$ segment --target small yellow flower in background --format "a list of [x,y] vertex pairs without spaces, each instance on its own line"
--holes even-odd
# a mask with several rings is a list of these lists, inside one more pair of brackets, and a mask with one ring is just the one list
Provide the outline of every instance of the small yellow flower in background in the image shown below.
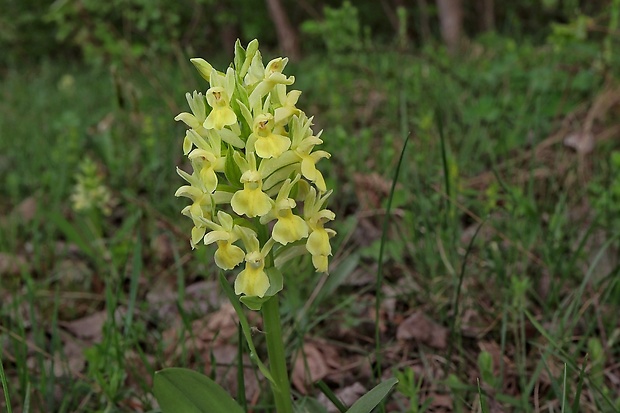
[[99,172],[96,164],[91,158],[84,158],[79,165],[79,171],[76,175],[76,184],[71,195],[71,199],[74,211],[98,210],[104,215],[110,215],[115,202],[108,187],[103,183],[103,178]]
[[247,51],[236,43],[234,64],[221,73],[203,59],[197,58],[190,60],[209,85],[204,93],[195,92],[186,95],[191,111],[179,114],[175,119],[186,124],[188,128],[183,143],[183,152],[188,158],[192,172],[177,171],[189,183],[178,189],[175,195],[190,198],[191,204],[182,209],[182,213],[192,219],[191,244],[193,248],[201,242],[215,245],[214,263],[223,270],[232,270],[245,263],[235,281],[235,294],[267,299],[281,288],[281,276],[273,267],[277,261],[279,267],[303,251],[311,256],[315,269],[324,273],[328,269],[331,250],[330,239],[336,232],[324,226],[335,218],[334,212],[323,208],[329,195],[324,178],[316,165],[321,159],[330,157],[329,152],[314,149],[324,142],[312,130],[312,121],[297,105],[302,91],[287,89],[296,78],[283,74],[288,58],[274,58],[265,67],[255,39],[248,44]]

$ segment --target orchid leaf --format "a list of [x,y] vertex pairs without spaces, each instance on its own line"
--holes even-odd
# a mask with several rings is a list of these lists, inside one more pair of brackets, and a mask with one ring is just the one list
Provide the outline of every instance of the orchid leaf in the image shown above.
[[153,391],[163,413],[244,413],[240,405],[219,385],[208,377],[192,370],[181,368],[168,368],[155,373]]

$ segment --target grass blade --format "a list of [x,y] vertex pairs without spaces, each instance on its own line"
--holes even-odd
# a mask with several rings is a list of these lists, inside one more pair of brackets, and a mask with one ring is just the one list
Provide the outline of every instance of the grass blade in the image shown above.
[[347,412],[348,413],[370,413],[378,404],[383,402],[391,390],[399,381],[395,378],[391,378],[379,384],[372,389],[355,402]]
[[338,397],[326,384],[323,380],[319,380],[316,385],[321,391],[334,405],[338,409],[340,413],[344,413],[347,411],[347,407]]
[[582,390],[584,384],[585,370],[588,360],[588,356],[587,354],[582,364],[581,368],[579,372],[579,377],[575,397],[573,401],[572,408],[572,412],[577,412],[580,404],[580,399]]
[[563,379],[561,407],[561,413],[565,413],[566,399],[567,379],[567,365],[568,364],[564,363],[563,375]]
[[480,409],[481,413],[486,413],[488,412],[488,408],[486,406],[484,402],[484,395],[481,388],[480,383],[480,379],[477,379],[477,392],[478,390]]
[[450,335],[448,355],[448,360],[451,360],[454,344],[456,336],[455,332],[456,324],[456,320],[458,316],[460,300],[460,295],[466,267],[468,257],[473,247],[473,245],[482,227],[486,222],[487,218],[478,225],[478,226],[468,245],[462,262],[461,269],[453,303],[454,314],[450,321],[449,333]]
[[379,253],[376,286],[375,317],[375,377],[381,378],[381,358],[380,353],[381,349],[380,332],[379,322],[380,318],[381,291],[383,280],[383,259],[385,247],[387,240],[387,231],[389,227],[391,208],[396,186],[403,161],[406,148],[409,141],[410,135],[406,136],[394,174],[390,191],[387,201],[385,218],[383,224]]
[[142,261],[142,255],[141,251],[142,243],[141,237],[139,234],[136,241],[132,263],[132,270],[130,284],[130,292],[127,312],[124,329],[125,335],[127,335],[131,329],[134,310],[137,296],[138,282],[142,269],[143,262]]
[[0,356],[0,381],[2,384],[3,391],[6,403],[7,413],[12,413],[12,410],[10,398],[8,386],[8,384],[4,370],[1,354]]

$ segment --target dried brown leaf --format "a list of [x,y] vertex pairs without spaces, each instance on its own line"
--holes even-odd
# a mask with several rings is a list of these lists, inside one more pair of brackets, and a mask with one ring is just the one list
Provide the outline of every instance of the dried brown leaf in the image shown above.
[[327,343],[323,342],[306,342],[303,347],[303,351],[299,351],[295,360],[291,380],[293,384],[301,393],[306,394],[308,389],[308,385],[324,378],[329,374],[332,369],[337,369],[340,364],[339,357],[336,349]]
[[172,242],[169,235],[165,233],[161,233],[153,239],[152,244],[151,242],[152,249],[157,261],[163,264],[169,264],[173,262],[174,258],[174,254],[172,246]]
[[[236,394],[238,383],[237,375],[238,369],[238,346],[235,344],[220,344],[214,346],[203,354],[203,360],[215,360],[217,364],[213,365],[207,362],[207,374],[216,373],[213,375],[217,378],[218,384],[222,385],[230,394]],[[252,368],[252,364],[247,354],[243,355],[243,365],[248,367],[243,368],[246,397],[248,400],[252,400],[259,394],[260,388],[257,377]]]
[[391,186],[391,182],[387,180],[377,173],[365,174],[359,173],[355,173],[353,177],[355,185],[355,189],[358,200],[359,208],[362,211],[375,210],[380,208],[382,201],[386,198],[390,191]]
[[62,322],[59,324],[77,337],[83,339],[93,342],[100,342],[102,337],[102,329],[104,324],[107,319],[107,310],[103,310],[69,322]]
[[428,397],[432,399],[431,405],[435,408],[444,408],[451,410],[453,406],[454,400],[453,402],[453,397],[451,395],[439,394],[435,393]]
[[218,311],[212,313],[201,319],[197,320],[193,323],[195,335],[205,341],[211,341],[216,340],[219,342],[227,342],[233,337],[237,335],[238,325],[238,318],[233,306],[229,303],[225,303]]
[[62,339],[63,344],[61,348],[62,354],[54,354],[54,375],[57,377],[61,377],[65,375],[76,376],[82,372],[86,364],[84,353],[84,349],[91,345],[87,343],[69,336],[68,334],[64,334]]
[[396,335],[398,340],[415,340],[438,349],[444,349],[447,347],[448,329],[436,323],[430,319],[421,311],[417,311],[407,318],[398,326]]
[[22,202],[15,207],[14,212],[17,216],[21,218],[25,222],[29,222],[33,219],[36,214],[37,208],[37,201],[35,197],[31,196],[22,201]]

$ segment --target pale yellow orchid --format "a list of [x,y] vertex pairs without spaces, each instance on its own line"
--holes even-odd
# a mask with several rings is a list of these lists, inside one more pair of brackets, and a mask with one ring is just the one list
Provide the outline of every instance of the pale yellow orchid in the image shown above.
[[236,279],[234,284],[235,294],[239,295],[243,294],[247,296],[256,296],[262,299],[270,286],[270,282],[265,270],[265,258],[270,251],[274,243],[273,238],[266,242],[265,246],[259,250],[259,243],[255,235],[249,237],[247,232],[242,234],[242,237],[247,250],[249,251],[245,257],[246,266],[239,274]]
[[293,116],[292,125],[292,143],[291,148],[301,161],[300,169],[303,176],[307,179],[315,184],[319,191],[324,192],[327,190],[325,182],[321,172],[316,167],[316,163],[323,158],[330,158],[331,156],[327,151],[320,151],[312,152],[314,146],[324,143],[319,137],[322,131],[316,136],[314,136],[311,128],[312,122],[312,118],[308,119],[303,113],[299,116]]
[[245,257],[245,252],[239,247],[232,244],[240,238],[238,227],[235,225],[231,216],[223,211],[218,211],[217,216],[219,224],[209,220],[204,220],[205,225],[212,230],[204,237],[204,245],[216,243],[218,247],[214,255],[215,262],[218,267],[224,270],[228,270],[232,269],[241,263]]
[[243,184],[244,188],[238,191],[232,196],[231,205],[234,211],[239,215],[245,215],[251,218],[267,214],[271,210],[273,202],[269,196],[262,191],[262,178],[261,174],[256,167],[256,159],[253,152],[249,152],[246,160],[237,152],[234,153],[235,161],[243,172],[239,181]]
[[194,149],[189,153],[188,157],[192,163],[193,169],[197,171],[208,192],[213,192],[217,188],[218,180],[216,170],[223,170],[225,158],[219,158],[211,152],[201,149]]
[[206,118],[206,111],[205,98],[203,94],[196,91],[192,92],[194,94],[186,93],[186,99],[192,112],[193,113],[183,112],[175,117],[175,121],[182,121],[191,128],[195,129],[199,129],[202,125]]
[[286,92],[286,85],[282,84],[275,85],[275,95],[280,106],[275,109],[274,114],[274,120],[276,125],[286,124],[291,116],[298,115],[301,111],[295,106],[302,92],[298,90],[293,90],[287,93]]
[[[324,206],[329,195],[324,178],[317,166],[319,159],[331,157],[329,152],[314,149],[324,142],[312,131],[312,121],[297,105],[302,91],[286,89],[296,80],[283,74],[289,59],[277,57],[264,66],[257,42],[252,40],[245,51],[237,41],[233,64],[222,73],[201,58],[191,60],[210,87],[204,95],[197,92],[186,95],[191,111],[182,113],[175,118],[189,126],[182,147],[191,164],[192,174],[179,170],[179,174],[190,184],[180,187],[176,195],[190,198],[192,202],[181,211],[192,219],[191,244],[193,248],[201,241],[215,245],[214,262],[222,270],[232,270],[245,263],[234,283],[235,294],[264,299],[282,289],[281,266],[297,256],[310,253],[316,271],[327,271],[332,250],[330,239],[336,232],[324,226],[336,216]],[[241,300],[251,308],[257,309],[264,300]]]
[[198,188],[186,185],[181,187],[174,193],[177,197],[181,196],[189,198],[193,201],[191,205],[186,206],[181,212],[184,215],[192,219],[194,226],[192,229],[190,242],[193,249],[206,233],[206,227],[201,219],[207,219],[211,217],[212,207],[212,201],[210,193],[202,191]]
[[[193,95],[186,93],[186,98],[193,113],[183,112],[181,113],[174,118],[175,121],[181,121],[191,128],[191,130],[199,134],[204,134],[206,131],[203,125],[206,119],[206,106],[204,94],[194,91]],[[187,133],[183,143],[183,151],[186,156],[191,151],[193,143]]]
[[235,113],[229,105],[230,98],[223,87],[216,86],[207,90],[206,95],[207,102],[212,108],[212,110],[203,123],[204,128],[209,129],[215,129],[220,130],[226,126],[236,123],[237,117]]
[[296,206],[295,200],[289,197],[291,189],[299,180],[299,175],[292,181],[288,178],[283,184],[279,192],[275,202],[274,209],[268,214],[264,216],[260,219],[261,224],[266,224],[275,218],[277,221],[273,227],[272,236],[274,240],[283,245],[297,241],[308,236],[308,225],[301,216],[294,215],[292,211]]
[[199,134],[193,130],[189,130],[186,135],[186,138],[191,144],[197,146],[188,155],[194,171],[198,173],[199,180],[207,191],[212,192],[216,189],[218,182],[217,172],[223,172],[226,158],[221,155],[221,141],[220,136],[216,131],[212,130],[206,131],[207,139],[204,138]]
[[177,168],[178,173],[192,185],[182,185],[174,194],[178,197],[182,196],[192,199],[192,204],[182,209],[181,213],[186,216],[192,219],[194,226],[192,229],[190,243],[194,249],[201,239],[205,236],[207,228],[204,221],[211,219],[215,206],[218,204],[230,202],[230,194],[225,192],[217,191],[211,194],[200,181],[200,178],[194,174],[190,175],[183,171]]
[[333,230],[324,228],[325,223],[334,219],[335,215],[332,211],[325,209],[321,209],[327,198],[331,195],[331,191],[320,197],[317,194],[315,189],[311,187],[305,200],[304,211],[304,217],[311,231],[305,246],[312,256],[312,261],[317,272],[328,272],[328,258],[332,253],[331,245],[329,239],[337,233]]
[[249,96],[249,100],[250,108],[255,109],[260,103],[261,99],[269,93],[277,84],[288,85],[294,84],[295,76],[286,77],[282,72],[288,62],[288,58],[277,58],[270,61],[264,69],[263,77],[259,78],[256,73],[260,71],[261,64],[259,52],[254,57],[257,63],[253,61],[249,71],[245,79],[246,83],[253,84],[257,81],[260,81],[254,88]]
[[253,132],[249,137],[246,146],[249,151],[254,150],[259,157],[264,158],[276,158],[289,149],[291,142],[289,138],[280,134],[274,133],[274,116],[268,113],[257,115],[253,123]]
[[236,279],[234,284],[235,290],[235,294],[239,295],[243,294],[249,296],[257,296],[262,298],[270,286],[269,279],[264,270],[265,263],[264,258],[258,251],[249,252],[245,257],[246,265],[245,269],[240,272]]

